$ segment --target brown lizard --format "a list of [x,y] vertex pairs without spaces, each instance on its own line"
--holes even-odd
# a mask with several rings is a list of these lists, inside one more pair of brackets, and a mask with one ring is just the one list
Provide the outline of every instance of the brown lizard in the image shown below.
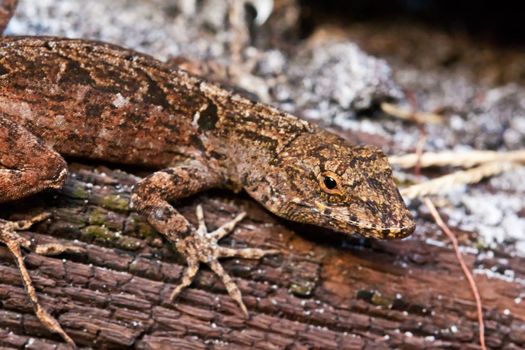
[[[277,250],[235,249],[219,246],[216,242],[232,231],[245,214],[241,213],[235,219],[209,234],[205,228],[201,207],[196,208],[200,227],[196,229],[169,203],[211,188],[226,188],[237,192],[243,190],[272,213],[292,221],[316,225],[345,233],[381,239],[403,238],[413,232],[415,224],[395,185],[387,158],[379,149],[366,146],[352,146],[340,137],[273,107],[249,100],[179,69],[171,68],[149,56],[100,42],[46,37],[3,37],[0,43],[0,196],[0,202],[16,200],[49,188],[60,189],[67,177],[67,165],[62,156],[73,156],[148,167],[157,170],[135,185],[130,205],[139,212],[185,256],[188,266],[171,297],[175,298],[182,289],[190,285],[202,262],[222,278],[228,292],[247,316],[247,311],[235,282],[223,269],[218,259],[226,257],[260,258],[267,254],[277,254]],[[5,243],[16,257],[37,315],[49,329],[59,333],[70,345],[74,344],[55,319],[41,308],[22,260],[20,246],[30,245],[14,231],[27,228],[33,223],[42,220],[41,216],[22,222],[0,221],[0,242]]]

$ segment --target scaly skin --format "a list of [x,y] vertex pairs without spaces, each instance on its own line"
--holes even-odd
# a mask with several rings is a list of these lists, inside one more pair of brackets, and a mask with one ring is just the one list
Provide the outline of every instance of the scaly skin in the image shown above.
[[[350,234],[355,233],[380,239],[404,237],[414,229],[414,223],[396,189],[386,157],[376,148],[350,146],[341,138],[275,108],[251,101],[191,76],[180,70],[169,69],[153,58],[114,46],[91,41],[50,38],[4,38],[0,46],[0,111],[4,118],[30,131],[61,155],[83,157],[128,164],[138,164],[160,169],[191,160],[202,162],[204,171],[214,173],[213,187],[226,187],[237,190],[244,189],[254,198],[275,214],[291,220],[322,226]],[[320,180],[324,173],[338,179],[337,191],[326,191]],[[39,160],[38,169],[50,163],[48,157]],[[23,156],[10,151],[10,158],[19,159]]]
[[[173,297],[190,284],[201,262],[206,263],[222,278],[229,293],[247,314],[239,289],[218,263],[218,258],[235,256],[258,259],[267,254],[276,254],[275,250],[246,249],[234,250],[218,246],[217,241],[232,230],[243,214],[210,235],[202,222],[202,211],[198,212],[200,224],[197,230],[168,203],[214,187],[228,188],[235,191],[244,190],[274,214],[290,220],[320,226],[349,234],[355,234],[382,239],[403,238],[414,230],[415,224],[394,183],[390,167],[384,155],[376,148],[351,146],[341,138],[293,116],[266,105],[250,101],[218,86],[191,76],[184,71],[170,68],[151,57],[115,46],[98,42],[45,37],[2,38],[0,45],[0,166],[0,202],[21,198],[48,188],[61,188],[68,170],[62,156],[74,156],[149,167],[157,170],[137,184],[130,203],[187,258],[188,266],[181,283],[173,292]],[[14,231],[4,234],[10,224],[0,223],[0,241],[9,245],[16,240]],[[60,326],[54,328],[47,326],[64,336]]]

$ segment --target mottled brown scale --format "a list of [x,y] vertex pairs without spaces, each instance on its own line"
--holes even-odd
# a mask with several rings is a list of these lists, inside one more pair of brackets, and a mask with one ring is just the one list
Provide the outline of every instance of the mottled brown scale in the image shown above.
[[5,73],[0,76],[0,109],[10,119],[25,127],[39,137],[61,154],[102,159],[119,163],[140,164],[158,168],[168,166],[173,160],[175,152],[191,146],[190,140],[196,131],[191,124],[191,114],[206,101],[200,95],[184,99],[182,91],[190,90],[174,81],[168,87],[165,83],[171,73],[149,59],[126,50],[117,50],[110,46],[99,44],[95,47],[88,42],[24,38],[5,38],[0,47],[0,68]]
[[[198,192],[217,187],[244,190],[273,213],[290,220],[321,226],[345,233],[384,239],[404,237],[414,231],[414,222],[395,186],[386,157],[376,148],[350,146],[345,140],[293,116],[266,105],[250,101],[218,86],[193,77],[181,70],[171,68],[148,56],[101,42],[40,37],[3,38],[0,47],[0,165],[0,202],[21,198],[44,189],[62,187],[66,174],[66,165],[61,156],[72,156],[145,166],[159,170],[144,179],[135,187],[130,203],[187,258],[188,266],[181,283],[173,293],[173,297],[190,284],[201,262],[206,263],[222,278],[229,293],[247,315],[239,289],[218,263],[218,258],[235,256],[257,259],[277,251],[253,249],[233,250],[216,245],[217,241],[232,230],[242,215],[211,234],[207,233],[199,211],[199,228],[195,229],[170,203]],[[8,244],[10,235],[4,233],[0,238]],[[329,189],[323,181],[329,175]]]

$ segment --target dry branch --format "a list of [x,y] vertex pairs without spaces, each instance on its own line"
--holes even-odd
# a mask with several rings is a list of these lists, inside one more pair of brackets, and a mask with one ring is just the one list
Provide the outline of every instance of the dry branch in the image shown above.
[[421,154],[414,153],[401,156],[393,156],[389,157],[389,162],[393,165],[403,168],[410,168],[418,165],[423,168],[434,166],[438,167],[443,166],[450,166],[468,168],[478,164],[493,162],[508,162],[525,163],[525,150],[516,150],[507,152],[485,151],[473,151],[464,153],[454,152],[441,152],[437,153],[429,152]]
[[455,235],[444,222],[438,212],[432,201],[428,197],[424,197],[424,201],[434,219],[438,225],[451,241],[458,261],[459,262],[463,272],[468,281],[476,302],[477,313],[478,317],[480,345],[482,350],[486,350],[483,313],[482,304],[477,285],[471,272],[467,266],[460,251],[458,241]]
[[456,172],[446,175],[424,182],[407,187],[399,190],[403,197],[411,199],[428,195],[443,193],[456,186],[476,183],[484,178],[496,175],[516,168],[518,165],[514,163],[504,162],[490,162],[471,169]]
[[433,113],[419,112],[407,107],[404,107],[385,102],[382,102],[380,106],[385,113],[397,118],[408,121],[411,121],[422,124],[439,124],[443,123],[443,116]]

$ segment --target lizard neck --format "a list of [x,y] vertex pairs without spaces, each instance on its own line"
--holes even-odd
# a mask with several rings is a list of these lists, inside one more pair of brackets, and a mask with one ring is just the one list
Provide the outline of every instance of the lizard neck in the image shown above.
[[270,106],[251,101],[241,96],[229,93],[213,84],[202,82],[199,88],[208,99],[207,105],[202,107],[194,119],[194,125],[198,126],[207,155],[220,160],[223,174],[233,183],[232,188],[243,188],[260,202],[264,202],[263,198],[256,197],[266,197],[271,190],[268,180],[271,174],[275,172],[273,162],[287,146],[302,134],[314,132],[316,128],[307,122]]

